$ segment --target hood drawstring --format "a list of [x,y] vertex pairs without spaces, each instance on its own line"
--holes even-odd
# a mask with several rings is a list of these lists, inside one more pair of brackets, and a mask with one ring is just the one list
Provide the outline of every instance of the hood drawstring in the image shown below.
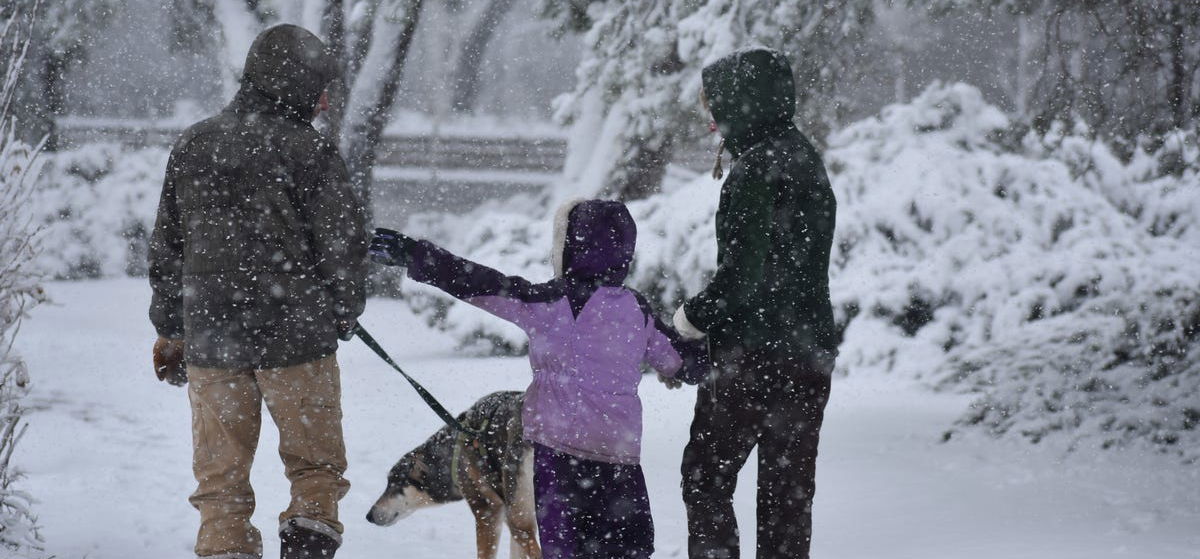
[[724,149],[724,139],[722,139],[719,145],[712,173],[712,177],[718,180],[722,178],[724,173],[722,165],[722,156]]

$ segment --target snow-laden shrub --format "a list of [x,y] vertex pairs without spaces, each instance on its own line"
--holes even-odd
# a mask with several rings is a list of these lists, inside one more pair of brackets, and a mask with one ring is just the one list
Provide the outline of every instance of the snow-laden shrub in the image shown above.
[[1125,165],[1102,145],[1077,134],[1050,142],[1027,135],[1015,149],[1003,140],[1008,119],[982,101],[978,91],[962,85],[931,89],[908,105],[888,107],[879,118],[859,122],[832,136],[827,156],[841,208],[832,276],[835,301],[848,323],[840,366],[849,371],[898,370],[936,381],[940,387],[976,390],[983,395],[962,422],[983,425],[995,433],[1016,433],[1036,441],[1060,431],[1098,435],[1103,446],[1139,440],[1199,457],[1200,367],[1197,338],[1200,319],[1200,264],[1190,243],[1159,233],[1145,208],[1164,199],[1161,190],[1196,191],[1195,177],[1156,177],[1138,157]]
[[21,474],[12,462],[13,454],[24,432],[24,409],[21,404],[28,392],[29,375],[25,363],[12,349],[13,341],[28,310],[45,298],[32,267],[37,252],[36,227],[29,215],[33,181],[39,170],[38,149],[17,138],[15,121],[10,113],[13,95],[25,57],[27,41],[16,16],[11,16],[0,28],[0,127],[0,553],[10,557],[34,557],[42,553],[41,540],[32,508],[33,498],[16,486]]
[[[845,329],[838,369],[847,374],[897,373],[922,379],[943,389],[976,391],[981,395],[960,424],[983,426],[993,434],[1018,434],[1037,441],[1056,433],[1093,440],[1104,447],[1137,441],[1200,458],[1200,287],[1195,234],[1197,178],[1163,169],[1164,149],[1195,150],[1189,142],[1123,160],[1078,128],[1049,139],[1016,133],[1008,118],[967,85],[934,86],[911,103],[893,106],[830,136],[825,157],[839,202],[838,225],[831,268],[831,285],[839,326]],[[715,266],[714,216],[719,190],[717,181],[673,174],[661,195],[629,204],[641,232],[631,284],[651,294],[668,313],[685,295],[695,293]],[[469,213],[416,219],[409,229],[490,266],[536,280],[549,278],[550,196],[497,203]],[[411,282],[402,287],[415,308],[458,336],[465,346],[521,350],[521,332]]]
[[1187,132],[1177,131],[1154,140],[1139,139],[1124,156],[1097,139],[1083,126],[1071,134],[1063,134],[1061,130],[1054,130],[1039,142],[1028,142],[1027,149],[1038,156],[1060,160],[1068,165],[1072,172],[1091,189],[1100,192],[1123,212],[1136,219],[1141,226],[1153,235],[1200,240],[1200,146],[1196,131]]
[[33,206],[39,224],[43,229],[42,243],[44,249],[38,263],[46,274],[61,279],[74,279],[131,275],[144,276],[146,272],[146,246],[153,227],[159,195],[169,153],[165,148],[129,149],[116,144],[92,144],[45,155],[46,165],[38,184]]

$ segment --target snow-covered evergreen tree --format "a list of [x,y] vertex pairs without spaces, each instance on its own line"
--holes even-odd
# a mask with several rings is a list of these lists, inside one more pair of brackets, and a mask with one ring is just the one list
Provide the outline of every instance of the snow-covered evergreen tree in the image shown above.
[[[706,128],[699,117],[700,71],[704,65],[737,49],[755,45],[773,47],[789,55],[796,75],[799,124],[818,141],[845,113],[844,93],[854,87],[870,50],[865,34],[873,22],[875,2],[867,0],[831,3],[772,0],[741,2],[734,0],[651,0],[640,2],[612,1],[592,2],[586,8],[585,58],[577,71],[577,88],[559,100],[557,116],[575,127],[566,173],[576,195],[604,193],[627,199],[640,198],[656,190],[675,145],[697,141]],[[547,12],[567,24],[580,24],[581,5],[575,4]]]

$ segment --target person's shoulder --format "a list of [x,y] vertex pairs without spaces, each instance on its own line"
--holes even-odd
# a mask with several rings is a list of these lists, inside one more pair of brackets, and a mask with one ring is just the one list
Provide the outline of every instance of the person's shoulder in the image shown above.
[[340,160],[341,156],[336,143],[309,123],[295,121],[291,119],[281,118],[281,126],[284,130],[281,136],[298,156],[310,158],[316,156],[323,160],[334,159]]
[[545,282],[533,283],[518,276],[510,276],[511,284],[507,286],[507,295],[526,303],[551,303],[566,297],[566,288],[565,281],[560,278],[556,278]]
[[228,112],[222,112],[197,122],[183,130],[173,147],[173,151],[181,151],[198,140],[205,140],[214,136],[234,133],[238,123]]
[[756,144],[742,154],[731,168],[729,180],[733,182],[755,184],[766,182],[771,182],[785,171],[788,162],[791,158],[791,154],[786,145],[781,144],[775,139],[768,139]]
[[621,296],[628,297],[638,308],[645,316],[648,324],[655,322],[658,318],[658,313],[650,301],[644,294],[637,290],[626,286],[618,286],[610,288],[618,291]]

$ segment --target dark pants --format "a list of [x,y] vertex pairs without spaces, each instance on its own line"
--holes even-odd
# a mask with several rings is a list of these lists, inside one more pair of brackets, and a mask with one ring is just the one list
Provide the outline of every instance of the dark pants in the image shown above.
[[690,559],[736,559],[740,557],[739,536],[732,502],[737,476],[752,449],[758,445],[757,532],[757,558],[805,559],[809,556],[812,499],[815,489],[815,463],[824,409],[829,395],[831,362],[818,362],[814,359],[787,359],[767,353],[715,356],[718,370],[715,379],[699,388],[690,440],[685,450],[682,467],[682,490],[688,517]]
[[585,460],[535,443],[535,494],[538,528],[544,559],[647,559],[652,555],[654,534],[645,480],[640,466]]

